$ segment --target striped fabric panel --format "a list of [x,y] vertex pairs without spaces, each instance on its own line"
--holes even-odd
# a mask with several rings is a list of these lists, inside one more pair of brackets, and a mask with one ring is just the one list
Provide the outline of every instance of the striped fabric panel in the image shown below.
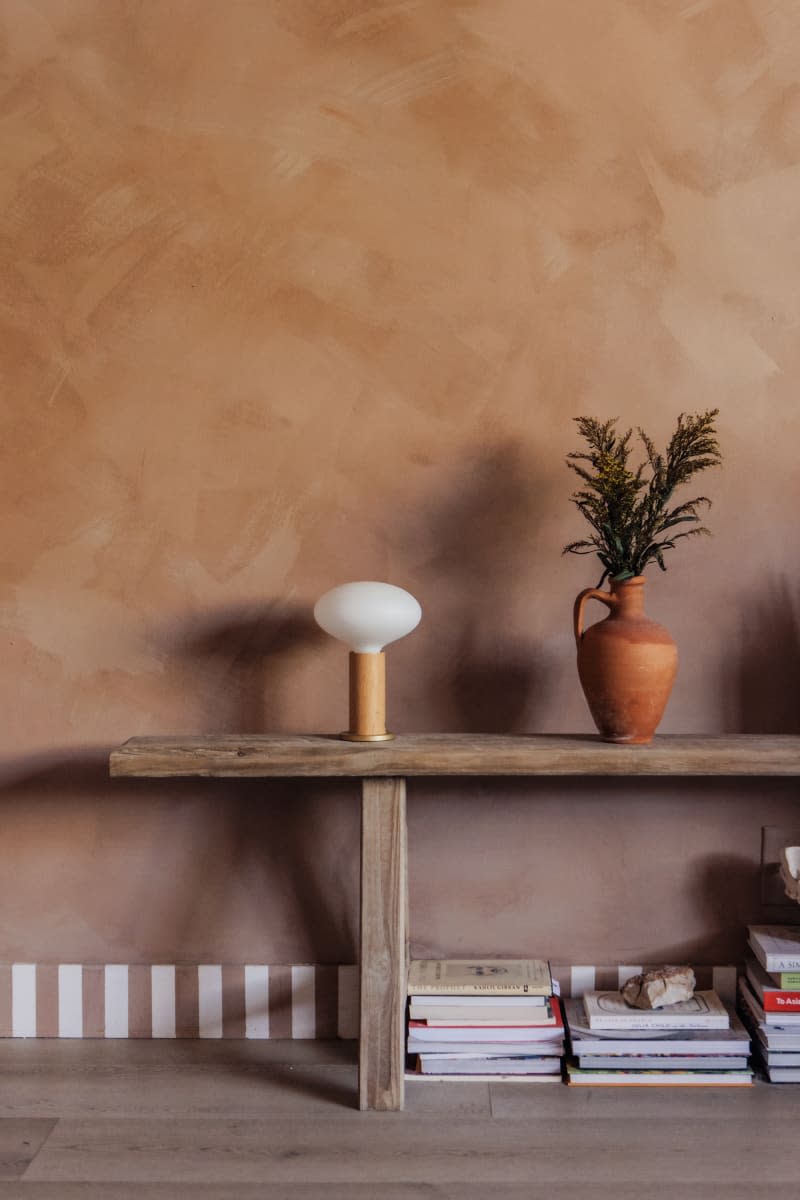
[[355,966],[236,964],[83,965],[79,964],[0,964],[0,1037],[85,1038],[253,1038],[352,1038],[358,1035],[358,970]]
[[[115,964],[26,964],[0,964],[0,1037],[278,1039],[357,1038],[359,1030],[359,982],[357,965]],[[640,965],[574,965],[553,963],[552,972],[564,996],[579,996],[590,990],[617,990],[630,976],[648,968]],[[714,988],[726,1000],[734,999],[738,969],[734,966],[696,966],[698,988]]]

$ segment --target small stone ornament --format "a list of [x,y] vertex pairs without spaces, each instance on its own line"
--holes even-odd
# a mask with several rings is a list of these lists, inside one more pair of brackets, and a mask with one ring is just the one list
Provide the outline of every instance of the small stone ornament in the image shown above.
[[661,968],[650,970],[630,978],[621,989],[622,997],[629,1006],[640,1009],[659,1009],[672,1004],[691,999],[695,991],[696,981],[692,968],[688,966],[666,966]]
[[780,875],[788,898],[800,903],[800,846],[791,846],[783,848],[780,865]]

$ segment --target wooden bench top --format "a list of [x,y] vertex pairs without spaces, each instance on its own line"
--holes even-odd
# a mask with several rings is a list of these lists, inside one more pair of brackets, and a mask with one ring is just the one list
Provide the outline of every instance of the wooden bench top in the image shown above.
[[665,735],[646,746],[621,746],[603,742],[594,735],[525,735],[441,734],[399,735],[394,741],[375,744],[346,742],[333,735],[249,735],[133,737],[111,753],[109,770],[114,777],[379,777],[406,776],[800,776],[800,737],[787,735]]

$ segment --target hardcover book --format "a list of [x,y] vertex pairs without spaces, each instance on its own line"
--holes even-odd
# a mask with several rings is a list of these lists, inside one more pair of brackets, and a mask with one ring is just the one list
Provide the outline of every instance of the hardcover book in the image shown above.
[[762,1067],[771,1083],[796,1083],[800,1082],[800,1066],[785,1068],[787,1067],[772,1067],[767,1065]]
[[748,926],[749,943],[756,957],[767,972],[771,973],[796,972],[800,971],[800,927],[774,925],[776,926]]
[[764,1019],[764,1012],[748,983],[744,978],[739,978],[739,985],[740,1010],[745,1023],[753,1035],[753,1051],[759,1053],[783,1052],[788,1053],[800,1053],[800,1030],[774,1025],[767,1025]]
[[795,1013],[800,1014],[800,990],[789,990],[780,988],[775,982],[773,976],[765,970],[758,961],[753,958],[748,958],[746,964],[747,977],[754,992],[766,1012],[783,1013]]
[[429,1028],[454,1028],[479,1030],[500,1028],[523,1029],[556,1025],[555,1019],[551,1016],[542,1015],[540,1019],[510,1020],[501,1017],[483,1020],[472,1018],[467,1019],[449,1018],[439,1019],[427,1017],[421,1020],[412,1016],[411,1023],[417,1025],[421,1024]]
[[463,1042],[470,1038],[469,1028],[474,1028],[474,1037],[484,1042],[522,1042],[551,1041],[563,1035],[563,1022],[557,1006],[546,1023],[522,1026],[516,1025],[507,1026],[489,1025],[470,1027],[462,1025],[451,1025],[433,1024],[413,1020],[409,1021],[409,1046],[414,1042],[435,1041],[440,1043],[450,1041]]
[[749,1069],[742,1071],[690,1071],[615,1070],[606,1072],[597,1070],[585,1070],[568,1065],[568,1083],[573,1086],[752,1086],[752,1073]]
[[800,1082],[800,1054],[769,1052],[761,1043],[757,1043],[754,1053],[754,1063],[771,1083],[795,1083]]
[[[492,1083],[549,1084],[562,1084],[561,1072],[555,1073],[536,1074],[528,1073],[524,1074],[514,1073],[492,1074],[488,1077],[486,1073],[481,1072],[473,1074],[458,1074],[459,1082],[477,1082],[486,1083],[489,1077]],[[452,1082],[452,1074],[434,1074],[418,1072],[406,1072],[405,1078],[409,1080],[431,1082]]]
[[800,1050],[800,1014],[790,1014],[766,1013],[747,980],[741,977],[738,984],[742,1015],[759,1040],[773,1049]]
[[714,991],[699,991],[690,999],[653,1010],[632,1009],[618,992],[588,992],[583,996],[584,1009],[591,1030],[686,1030],[725,1029],[729,1027],[730,1019],[726,1008]]
[[410,963],[408,978],[408,995],[443,994],[467,996],[493,994],[497,996],[532,995],[550,996],[553,990],[549,964],[542,960],[415,960]]
[[443,1041],[430,1041],[417,1038],[410,1033],[407,1048],[409,1053],[450,1054],[458,1058],[471,1054],[481,1057],[501,1053],[511,1057],[530,1056],[534,1051],[541,1056],[561,1055],[563,1047],[563,1036],[545,1041],[511,1041],[505,1042],[465,1041],[461,1042]]
[[530,1014],[520,1018],[516,1014],[522,1010],[499,1010],[501,1015],[494,1017],[485,1017],[483,1013],[490,1010],[480,1009],[462,1018],[441,1017],[438,1012],[436,1016],[419,1017],[416,1013],[416,1008],[412,1001],[409,1012],[409,1027],[479,1029],[483,1030],[509,1027],[523,1029],[561,1025],[562,1023],[557,1001],[531,1010]]
[[689,1071],[704,1070],[744,1070],[748,1068],[748,1059],[746,1055],[688,1055],[642,1054],[626,1055],[582,1055],[577,1062],[580,1069],[593,1070],[640,1070],[655,1069],[663,1071],[685,1070]]
[[412,996],[410,1003],[410,1015],[412,1019],[433,1020],[482,1021],[492,1021],[496,1023],[525,1022],[537,1023],[547,1011],[548,998],[544,996],[501,997],[491,996],[460,997],[456,996],[426,996]]
[[745,1028],[735,1013],[729,1013],[730,1028],[717,1030],[661,1030],[631,1031],[622,1029],[612,1030],[593,1030],[588,1027],[581,999],[573,998],[565,1001],[566,1014],[573,1053],[577,1055],[598,1054],[627,1055],[641,1053],[678,1054],[734,1054],[747,1055],[750,1050],[750,1038]]
[[557,1056],[496,1056],[448,1058],[439,1055],[419,1054],[419,1071],[424,1074],[466,1075],[475,1074],[555,1074],[561,1076],[561,1059]]

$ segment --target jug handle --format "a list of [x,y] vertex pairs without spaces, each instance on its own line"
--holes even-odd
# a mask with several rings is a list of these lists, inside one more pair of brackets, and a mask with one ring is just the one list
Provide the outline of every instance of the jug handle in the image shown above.
[[583,622],[583,611],[586,600],[595,599],[606,605],[610,610],[614,608],[618,602],[617,597],[611,593],[602,591],[593,587],[580,592],[575,601],[573,615],[573,623],[576,645],[579,649],[585,631],[582,626]]

